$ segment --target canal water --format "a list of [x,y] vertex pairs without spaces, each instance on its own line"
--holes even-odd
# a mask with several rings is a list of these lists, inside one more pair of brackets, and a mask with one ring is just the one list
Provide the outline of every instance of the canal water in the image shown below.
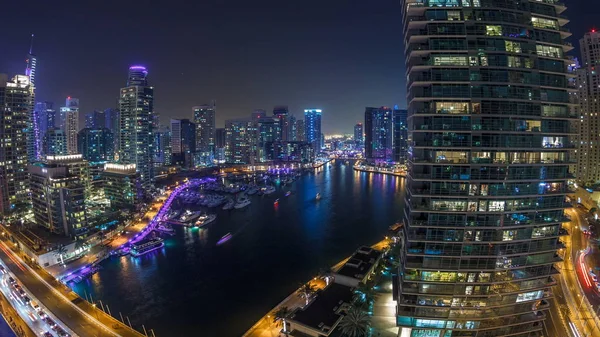
[[[204,230],[177,228],[176,235],[167,238],[163,249],[138,258],[128,256],[109,259],[102,263],[102,269],[91,278],[74,286],[74,290],[83,297],[91,295],[109,307],[112,314],[118,317],[120,312],[129,317],[134,326],[152,328],[158,337],[183,336],[221,337],[240,336],[263,315],[306,281],[317,274],[318,270],[332,265],[351,254],[358,246],[374,244],[385,236],[389,226],[402,217],[404,202],[404,179],[397,177],[354,171],[350,165],[338,160],[298,179],[290,185],[279,187],[274,194],[263,196],[250,196],[252,204],[245,209],[227,211],[217,210],[218,219]],[[228,232],[233,237],[222,245],[216,244]],[[314,199],[317,193],[321,194],[321,200]],[[288,190],[293,193],[287,197],[283,196]],[[277,207],[273,204],[276,198],[280,200]]]

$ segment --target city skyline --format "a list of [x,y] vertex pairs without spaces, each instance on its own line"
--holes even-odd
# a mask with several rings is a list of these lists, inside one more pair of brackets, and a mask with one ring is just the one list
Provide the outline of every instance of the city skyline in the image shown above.
[[[118,11],[108,4],[92,13],[86,4],[77,4],[63,11],[49,3],[33,1],[30,16],[40,17],[18,34],[3,34],[0,38],[2,46],[8,46],[0,57],[0,67],[11,76],[24,73],[24,59],[29,49],[31,32],[36,34],[32,52],[37,56],[37,101],[51,101],[58,105],[68,96],[80,98],[82,113],[116,107],[114,88],[122,86],[125,80],[122,69],[138,63],[148,67],[151,81],[156,87],[156,111],[167,120],[171,118],[187,118],[191,107],[216,100],[220,111],[215,125],[222,128],[226,119],[244,116],[256,109],[271,110],[274,105],[287,104],[293,114],[300,115],[305,108],[318,107],[328,112],[323,118],[323,130],[327,133],[351,132],[353,125],[361,121],[365,106],[397,105],[405,109],[405,71],[402,61],[404,50],[398,33],[401,29],[399,1],[385,0],[376,6],[336,1],[324,3],[309,1],[294,9],[273,1],[264,1],[259,3],[197,4],[198,10],[177,11],[177,15],[166,15],[176,9],[167,5],[157,10],[148,5],[141,14],[157,24],[148,32],[119,34],[130,21],[126,18],[130,4],[121,4]],[[577,37],[594,27],[593,18],[600,13],[600,8],[569,0],[568,16],[578,18],[567,25]],[[211,13],[200,25],[182,25],[188,14],[200,11]],[[2,18],[8,26],[15,26],[20,18],[7,16],[17,10],[18,4],[9,2]],[[574,55],[578,54],[577,38],[569,39],[576,47]],[[317,24],[305,24],[307,17]],[[205,53],[209,44],[213,53]],[[112,52],[113,46],[118,46],[119,52]],[[72,48],[73,41],[77,41],[78,48]],[[78,25],[77,31],[72,29],[74,23]],[[92,76],[93,81],[83,80]]]

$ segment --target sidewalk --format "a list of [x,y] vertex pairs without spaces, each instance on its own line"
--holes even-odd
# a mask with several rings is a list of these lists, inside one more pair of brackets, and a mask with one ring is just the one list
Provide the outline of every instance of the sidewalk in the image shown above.
[[[304,305],[305,301],[298,296],[299,290],[297,290],[290,295],[265,315],[242,336],[245,337],[278,337],[281,327],[274,323],[274,319],[273,315],[280,307],[288,307],[289,310],[292,311]],[[389,328],[389,320],[386,316],[387,311],[381,309],[381,315],[378,315],[377,320],[382,320],[381,331]],[[390,240],[387,238],[371,246],[373,249],[381,250],[389,245]],[[310,282],[320,289],[324,288],[325,284],[323,280],[316,278],[310,281]],[[332,270],[337,270],[351,257],[349,257],[332,266]],[[382,332],[381,336],[397,336],[397,332],[393,335],[388,334],[384,335]],[[387,305],[382,302],[381,307],[383,308]],[[395,328],[395,314],[394,317],[393,325]],[[389,297],[391,298],[391,291],[390,289]],[[395,312],[395,307],[391,309]],[[375,324],[375,316],[373,322]]]

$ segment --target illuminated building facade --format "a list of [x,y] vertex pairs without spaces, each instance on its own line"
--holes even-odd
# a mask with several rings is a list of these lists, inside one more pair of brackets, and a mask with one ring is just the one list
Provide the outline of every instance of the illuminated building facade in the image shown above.
[[71,237],[77,239],[82,239],[86,237],[89,230],[85,205],[86,186],[88,178],[87,162],[83,160],[81,155],[67,155],[65,156],[47,156],[44,162],[34,164],[29,166],[28,170],[31,178],[31,194],[34,218],[37,225],[44,228],[53,233]]
[[105,162],[114,160],[114,141],[112,132],[107,128],[94,129],[84,128],[78,134],[78,153],[82,154],[84,159],[93,163]]
[[367,161],[375,163],[388,163],[393,161],[393,112],[391,108],[387,107],[373,108],[375,107],[367,107],[365,110],[365,121],[364,126],[365,138],[364,142],[365,146],[365,156]]
[[321,127],[322,109],[304,109],[304,128],[305,134],[304,141],[312,144],[314,151],[315,155],[319,153],[323,147],[323,143]]
[[404,164],[406,160],[408,147],[408,138],[407,115],[407,110],[403,109],[398,109],[396,106],[393,111],[393,160],[395,163]]
[[215,147],[215,132],[216,128],[215,125],[216,103],[209,104],[193,107],[194,122],[196,127],[195,141],[196,140],[195,150],[198,154],[198,163],[203,164],[207,164],[212,163]]
[[354,141],[358,144],[362,144],[364,136],[363,125],[362,123],[357,123],[354,127]]
[[32,104],[32,91],[30,87],[29,77],[22,75],[15,76],[12,80],[8,80],[8,76],[0,73],[0,214],[5,215],[18,211],[24,210],[28,204],[28,192],[29,186],[27,168],[28,163],[27,142],[27,134],[23,131],[28,128]]
[[196,136],[196,125],[187,119],[171,119],[171,148],[173,164],[186,168],[190,168],[194,167],[194,155],[196,152],[196,143],[197,145]]
[[101,175],[105,181],[104,186],[105,195],[110,201],[112,210],[134,209],[138,203],[143,197],[145,193],[142,186],[140,178],[140,174],[136,169],[135,164],[122,164],[108,163],[104,165],[104,169]]
[[62,130],[57,128],[51,128],[46,131],[43,138],[42,145],[42,152],[41,150],[43,156],[52,155],[68,155],[67,146],[67,137],[66,133]]
[[595,31],[588,32],[579,41],[582,59],[582,66],[577,71],[577,82],[579,89],[580,117],[580,126],[578,155],[577,176],[578,181],[583,183],[592,184],[600,182],[600,97],[600,33]]
[[548,317],[556,264],[562,260],[556,252],[563,247],[559,237],[568,234],[560,226],[568,220],[564,214],[571,152],[573,148],[570,138],[573,133],[569,93],[566,52],[573,48],[563,40],[570,34],[561,27],[568,21],[560,14],[566,9],[562,3],[552,0],[537,1],[473,0],[402,0],[407,77],[409,151],[405,218],[401,233],[403,244],[397,288],[397,320],[402,337],[504,336],[527,337],[544,335],[544,320]]
[[60,108],[60,128],[65,132],[67,139],[67,150],[68,154],[77,154],[77,134],[79,130],[79,99],[70,97],[67,97],[65,106]]
[[236,119],[226,120],[225,125],[225,154],[226,162],[240,164],[240,163],[253,164],[255,160],[255,152],[253,151],[256,141],[256,128],[251,118],[242,118],[240,119]]
[[144,66],[131,66],[129,69],[129,75],[127,86],[120,90],[119,106],[120,120],[120,131],[119,162],[123,164],[134,164],[140,175],[139,177],[142,187],[146,192],[150,193],[153,187],[154,171],[153,158],[154,154],[153,145],[154,97],[154,88],[148,85],[147,76],[148,72]]

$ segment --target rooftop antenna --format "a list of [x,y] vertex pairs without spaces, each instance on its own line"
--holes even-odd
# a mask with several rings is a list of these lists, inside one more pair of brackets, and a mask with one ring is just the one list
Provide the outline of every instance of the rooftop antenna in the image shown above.
[[32,54],[33,42],[34,36],[33,32],[31,35],[31,39],[30,44],[29,54]]

